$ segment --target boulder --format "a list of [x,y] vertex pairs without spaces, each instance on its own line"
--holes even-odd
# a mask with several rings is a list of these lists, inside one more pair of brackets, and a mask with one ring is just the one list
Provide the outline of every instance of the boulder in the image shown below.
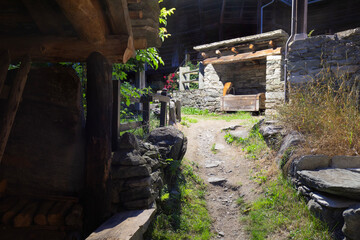
[[249,130],[245,129],[241,129],[237,130],[233,130],[228,132],[234,137],[239,138],[240,138],[244,139],[249,137]]
[[349,240],[360,240],[360,204],[358,204],[348,209],[343,212],[344,222],[345,222],[343,227],[342,230],[344,234],[347,238]]
[[313,171],[306,170],[298,171],[297,173],[301,182],[308,186],[321,192],[331,193],[338,196],[347,197],[351,199],[360,200],[360,174],[349,170],[343,169],[323,169],[319,170]]
[[283,140],[279,150],[277,154],[277,162],[278,166],[284,166],[289,159],[290,155],[285,158],[283,158],[284,153],[285,153],[289,150],[291,150],[296,146],[303,142],[304,140],[303,136],[298,132],[297,131],[293,131],[286,135],[286,136]]
[[131,133],[127,132],[126,132],[119,138],[119,142],[118,147],[120,149],[139,149],[139,145],[136,136]]
[[[170,150],[166,155],[167,158],[171,158],[175,160],[181,160],[186,152],[187,140],[183,133],[177,129],[171,126],[167,127],[163,127],[157,128],[150,133],[150,135],[148,139],[152,144],[170,149]],[[160,147],[159,150],[161,150]]]
[[115,165],[134,166],[146,164],[147,162],[144,158],[140,156],[138,151],[134,150],[136,151],[129,151],[131,152],[125,151],[120,151],[114,152],[113,158],[112,160],[112,164]]

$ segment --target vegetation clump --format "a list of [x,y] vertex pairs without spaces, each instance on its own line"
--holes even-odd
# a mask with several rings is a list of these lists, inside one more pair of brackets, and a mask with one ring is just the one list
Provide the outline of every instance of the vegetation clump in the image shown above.
[[279,116],[281,121],[287,126],[302,133],[305,137],[307,141],[307,149],[318,154],[337,155],[358,155],[360,152],[360,124],[359,97],[360,81],[354,79],[350,79],[346,74],[341,76],[333,76],[330,70],[325,72],[323,77],[300,85],[290,87],[290,102],[279,108]]

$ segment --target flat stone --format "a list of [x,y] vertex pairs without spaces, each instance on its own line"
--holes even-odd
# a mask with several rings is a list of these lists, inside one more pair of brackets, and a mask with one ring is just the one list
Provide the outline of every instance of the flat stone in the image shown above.
[[229,131],[229,133],[233,136],[237,138],[241,138],[244,139],[249,137],[249,131],[250,130],[243,129],[239,130]]
[[298,159],[294,160],[292,164],[293,164],[295,176],[298,171],[307,170],[312,170],[324,168],[328,168],[330,166],[330,162],[331,158],[329,156],[323,155],[305,155],[307,156],[303,156]]
[[347,239],[355,240],[359,240],[360,238],[360,205],[356,205],[351,208],[348,209],[343,212],[344,222],[345,222],[343,227],[342,230]]
[[226,127],[221,130],[223,131],[236,130],[238,128],[243,127],[240,125],[231,125],[233,126]]
[[132,166],[114,166],[113,164],[112,169],[112,178],[115,179],[122,179],[134,177],[146,177],[150,176],[151,170],[150,166],[146,165]]
[[209,179],[208,177],[208,182],[214,185],[221,184],[227,181],[225,178],[217,177],[210,177]]
[[348,168],[348,170],[355,172],[360,173],[360,168]]
[[129,152],[126,151],[128,150],[124,150],[120,151],[114,152],[112,163],[114,165],[135,166],[140,165],[148,163],[147,162],[144,158],[140,156],[138,151],[134,150],[132,150]]
[[347,197],[351,199],[360,200],[360,174],[349,170],[343,169],[323,169],[321,170],[313,171],[305,170],[297,172],[301,181],[306,185],[319,191],[329,193],[343,197]]
[[205,163],[205,168],[213,168],[218,167],[220,163],[218,162],[211,162],[209,163]]
[[136,136],[131,133],[127,132],[126,132],[119,138],[119,142],[118,145],[119,149],[139,149],[139,145]]
[[360,168],[360,156],[334,156],[331,160],[331,167],[334,168]]
[[226,147],[222,144],[220,144],[216,143],[214,148],[216,149],[214,150],[221,150],[225,148]]
[[151,209],[130,211],[127,211],[116,214],[105,222],[90,235],[86,240],[101,240],[105,239],[120,240],[143,240],[143,235],[146,231],[151,221],[154,218],[156,211],[155,207]]
[[312,193],[310,193],[310,197],[320,204],[320,205],[331,208],[348,208],[348,207],[356,204],[360,204],[360,202],[341,197],[336,196],[324,193],[314,192]]

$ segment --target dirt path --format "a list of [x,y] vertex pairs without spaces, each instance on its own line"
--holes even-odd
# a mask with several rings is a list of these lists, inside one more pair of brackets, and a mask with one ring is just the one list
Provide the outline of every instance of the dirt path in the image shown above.
[[[254,200],[258,193],[259,187],[255,182],[250,179],[251,169],[255,168],[254,161],[246,159],[240,147],[235,147],[230,145],[225,142],[224,137],[225,133],[220,131],[224,128],[235,125],[242,125],[241,129],[249,129],[250,127],[245,120],[233,120],[229,122],[222,120],[213,120],[199,119],[198,123],[192,123],[190,127],[180,126],[181,129],[188,138],[188,148],[185,157],[187,160],[195,162],[198,166],[197,171],[202,178],[208,184],[208,193],[206,197],[209,212],[213,220],[213,229],[217,234],[214,239],[234,240],[238,239],[244,240],[249,238],[239,219],[239,207],[235,201],[241,196],[247,202]],[[227,181],[214,184],[208,182],[216,178]],[[211,149],[214,144],[216,149],[215,155]]]

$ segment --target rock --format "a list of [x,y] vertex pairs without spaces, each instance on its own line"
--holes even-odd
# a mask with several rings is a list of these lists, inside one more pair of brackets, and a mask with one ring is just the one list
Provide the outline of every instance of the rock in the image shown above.
[[[282,142],[281,146],[278,152],[277,157],[281,159],[281,158],[283,155],[287,150],[296,146],[302,142],[304,141],[304,139],[302,135],[298,132],[297,131],[293,131],[286,135]],[[287,163],[285,162],[286,163],[281,163],[284,165]],[[278,163],[279,165],[279,162]]]
[[330,194],[315,192],[309,194],[310,197],[323,206],[331,208],[336,208],[340,209],[340,208],[344,209],[356,204],[360,204],[360,202],[356,201],[341,197],[335,196]]
[[330,165],[331,159],[329,156],[323,155],[307,155],[293,160],[291,164],[290,174],[293,176],[296,176],[297,172],[303,170],[313,170],[323,168],[328,168]]
[[242,130],[238,130],[230,131],[228,132],[233,136],[237,138],[241,138],[244,139],[249,137],[249,130],[243,129]]
[[300,181],[306,185],[319,191],[329,193],[343,197],[347,197],[351,199],[360,200],[360,174],[344,169],[323,169],[321,170],[313,171],[305,170],[299,171],[298,174]]
[[218,167],[219,166],[219,162],[211,162],[209,163],[205,163],[205,168],[211,168]]
[[224,237],[225,236],[224,232],[220,231],[218,233],[219,236]]
[[157,145],[162,147],[166,147],[171,149],[169,153],[167,154],[166,158],[171,158],[175,160],[181,160],[183,157],[186,151],[187,141],[186,137],[184,136],[182,132],[171,126],[169,127],[164,127],[158,128],[152,131],[148,139],[152,144]]
[[126,132],[119,138],[119,142],[118,147],[120,149],[139,149],[139,145],[136,136],[131,133],[127,132]]
[[243,126],[240,125],[233,125],[222,129],[221,131],[237,130],[235,129],[239,128]]
[[[154,199],[152,198],[146,198],[144,199],[140,199],[132,201],[124,202],[123,205],[126,209],[130,210],[141,209],[147,209],[151,207],[154,201]],[[139,240],[142,239],[141,237]]]
[[275,136],[279,134],[282,135],[283,131],[284,128],[282,126],[272,125],[268,125],[262,124],[259,130],[260,134],[262,134],[264,138],[274,137]]
[[142,155],[153,159],[159,159],[160,155],[158,150],[150,150],[146,152]]
[[143,199],[151,197],[151,191],[149,187],[140,187],[136,188],[133,188],[126,191],[120,192],[119,197],[121,202],[137,200],[139,199]]
[[126,180],[124,185],[128,188],[146,187],[147,187],[151,185],[151,177],[146,177],[144,178],[136,179],[132,179]]
[[344,222],[345,222],[343,227],[342,230],[347,239],[352,240],[360,240],[360,205],[358,204],[348,209],[343,212]]
[[138,166],[112,166],[112,178],[115,179],[123,179],[133,177],[146,177],[150,176],[151,170],[150,166],[146,165],[140,165]]
[[227,181],[225,178],[215,177],[210,177],[209,179],[208,177],[208,182],[214,185],[219,185]]
[[334,156],[331,160],[331,167],[334,168],[360,168],[360,156]]
[[225,148],[226,147],[222,144],[220,144],[216,143],[214,149],[217,150],[221,150]]
[[160,166],[161,165],[159,160],[157,159],[153,159],[149,157],[145,156],[142,157],[146,160],[146,161],[149,166],[151,167],[152,171],[157,170]]
[[113,158],[112,160],[112,164],[115,165],[135,166],[140,165],[148,163],[147,162],[144,158],[140,156],[138,151],[134,150],[136,151],[129,151],[131,152],[124,151],[120,151],[114,152]]

